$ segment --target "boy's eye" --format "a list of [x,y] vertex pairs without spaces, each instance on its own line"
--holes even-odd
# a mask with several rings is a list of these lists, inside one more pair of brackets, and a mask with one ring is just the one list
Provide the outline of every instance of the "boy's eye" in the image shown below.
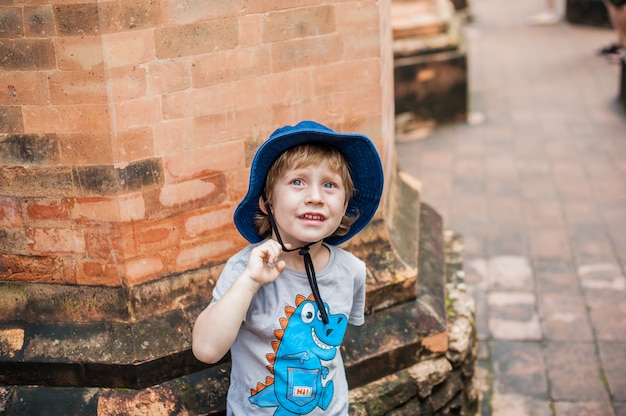
[[324,188],[333,188],[337,186],[333,183],[331,182],[327,182],[323,184]]
[[292,180],[291,184],[298,186],[302,185],[302,181],[298,179]]

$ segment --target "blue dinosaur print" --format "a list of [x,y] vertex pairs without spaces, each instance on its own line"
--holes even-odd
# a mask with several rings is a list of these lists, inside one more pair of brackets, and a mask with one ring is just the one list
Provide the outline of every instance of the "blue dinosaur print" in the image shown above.
[[327,409],[334,395],[334,385],[332,379],[323,384],[330,371],[321,362],[333,360],[347,330],[348,318],[341,314],[331,315],[325,303],[330,322],[324,326],[317,306],[310,296],[308,300],[299,294],[296,300],[297,308],[290,307],[285,308],[288,318],[281,318],[282,330],[274,331],[280,342],[274,343],[275,354],[268,354],[268,359],[273,366],[267,366],[274,375],[274,381],[270,378],[267,386],[260,384],[257,390],[253,390],[249,400],[252,404],[261,407],[277,407],[274,416],[291,416],[306,415],[316,408]]

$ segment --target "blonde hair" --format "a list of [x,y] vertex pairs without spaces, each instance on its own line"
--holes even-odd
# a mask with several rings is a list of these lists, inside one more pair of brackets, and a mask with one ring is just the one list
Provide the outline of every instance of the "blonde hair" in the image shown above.
[[[264,194],[267,199],[267,204],[272,198],[272,191],[273,185],[279,176],[283,174],[287,169],[297,169],[313,165],[317,165],[325,161],[333,169],[338,173],[342,180],[345,191],[346,202],[346,206],[353,195],[355,191],[348,164],[342,153],[334,147],[318,143],[304,143],[288,149],[279,156],[274,162],[268,171],[265,182],[264,189]],[[268,216],[259,210],[255,217],[255,227],[258,235],[264,238],[271,237],[272,231]],[[350,216],[346,213],[343,217],[339,226],[331,236],[342,236],[348,233],[351,225],[357,220],[358,214]]]

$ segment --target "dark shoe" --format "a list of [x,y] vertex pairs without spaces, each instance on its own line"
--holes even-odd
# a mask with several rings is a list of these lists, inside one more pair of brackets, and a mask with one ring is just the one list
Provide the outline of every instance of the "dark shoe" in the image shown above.
[[615,52],[608,53],[604,55],[608,62],[612,64],[618,64],[622,62],[620,61],[626,57],[626,47],[621,47],[614,51]]
[[622,45],[615,43],[611,44],[602,48],[597,51],[597,55],[606,55],[618,53],[620,50],[624,48]]

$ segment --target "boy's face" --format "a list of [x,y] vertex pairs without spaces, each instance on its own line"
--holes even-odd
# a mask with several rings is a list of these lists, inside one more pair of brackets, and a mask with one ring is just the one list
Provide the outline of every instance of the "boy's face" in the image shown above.
[[325,238],[333,234],[340,224],[347,207],[346,192],[343,181],[339,173],[328,164],[327,160],[320,163],[296,168],[289,168],[276,178],[271,193],[271,206],[275,220],[283,241],[297,247]]

